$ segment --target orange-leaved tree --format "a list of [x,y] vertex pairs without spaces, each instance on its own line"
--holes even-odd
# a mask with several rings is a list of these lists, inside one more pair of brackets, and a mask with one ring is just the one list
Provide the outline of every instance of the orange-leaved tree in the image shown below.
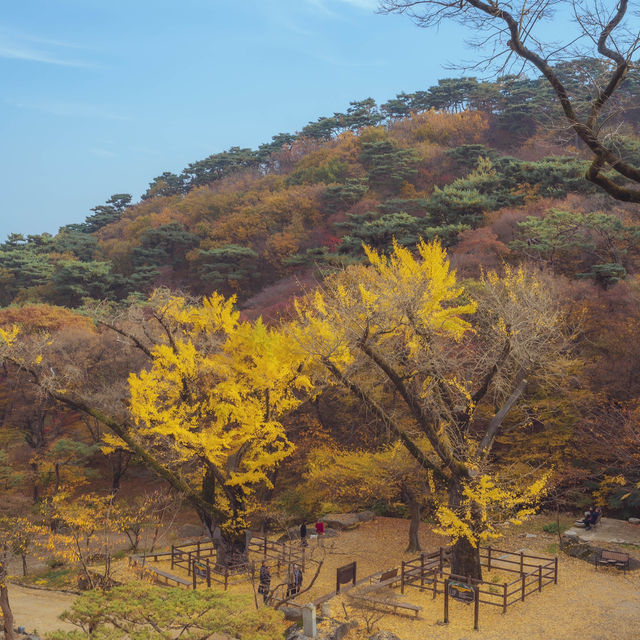
[[[562,313],[549,282],[527,271],[506,269],[502,276],[490,273],[472,287],[472,295],[459,284],[439,243],[419,243],[414,253],[396,245],[388,258],[366,247],[370,266],[353,266],[325,280],[325,286],[298,303],[298,320],[290,331],[325,374],[326,380],[341,385],[361,399],[371,413],[384,422],[433,481],[436,492],[446,493],[437,511],[441,531],[453,538],[452,570],[457,575],[481,577],[479,544],[499,535],[499,523],[527,515],[544,490],[545,475],[512,478],[494,465],[490,450],[507,414],[527,387],[527,377],[548,376],[560,367],[565,342]],[[394,390],[397,401],[389,403],[389,389]]]

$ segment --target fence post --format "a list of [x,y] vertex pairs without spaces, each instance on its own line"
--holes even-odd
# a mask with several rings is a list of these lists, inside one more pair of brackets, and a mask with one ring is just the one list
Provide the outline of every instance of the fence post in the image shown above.
[[190,550],[188,553],[188,575],[190,575],[192,567],[192,553]]
[[503,614],[505,614],[507,610],[507,591],[508,587],[506,581],[503,586]]
[[444,585],[444,623],[448,625],[449,619],[449,578],[446,578]]
[[492,550],[491,546],[488,546],[488,571],[491,571],[491,554]]
[[479,607],[479,585],[478,585],[474,592],[474,630],[478,630]]
[[171,545],[171,567],[172,571],[174,567],[174,557],[175,549],[174,545]]
[[265,531],[263,550],[263,555],[266,560],[267,554],[267,535]]
[[439,570],[442,575],[442,573],[444,562],[444,558],[443,547],[439,547]]
[[521,575],[521,600],[524,601],[525,599],[525,575],[523,572]]
[[207,557],[206,566],[206,571],[207,587],[211,589],[211,572],[209,559]]
[[538,568],[538,587],[539,593],[542,589],[542,565],[539,565]]
[[554,584],[558,585],[557,584],[558,580],[558,559],[556,556],[554,559]]
[[405,578],[405,561],[403,560],[401,564],[401,594],[404,594]]
[[421,553],[420,559],[421,561],[421,572],[420,570],[421,578],[421,587],[425,586],[424,585],[424,553]]
[[521,574],[523,573],[524,559],[524,553],[522,552],[520,552],[520,570]]
[[195,567],[195,560],[193,560],[193,566],[191,567],[192,577],[193,590],[196,590],[197,586],[197,579]]

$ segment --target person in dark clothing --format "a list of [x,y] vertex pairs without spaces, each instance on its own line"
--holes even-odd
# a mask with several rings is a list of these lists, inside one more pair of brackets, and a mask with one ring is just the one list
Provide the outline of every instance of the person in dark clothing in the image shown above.
[[586,529],[589,530],[591,527],[591,525],[596,523],[598,517],[595,507],[591,506],[586,514],[583,520]]
[[303,578],[303,574],[301,569],[296,563],[293,570],[294,584],[295,595],[299,594],[301,589]]
[[300,537],[302,546],[307,546],[307,527],[305,523],[303,522],[300,527]]
[[262,594],[264,603],[266,604],[269,594],[271,578],[271,571],[264,560],[261,565],[259,579],[259,583],[258,592]]

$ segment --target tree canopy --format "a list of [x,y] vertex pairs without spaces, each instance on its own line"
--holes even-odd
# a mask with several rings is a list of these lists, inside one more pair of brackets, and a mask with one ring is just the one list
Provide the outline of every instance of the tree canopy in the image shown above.
[[[297,340],[326,374],[326,379],[352,392],[391,430],[430,478],[447,494],[437,512],[442,528],[455,542],[451,569],[458,575],[480,575],[478,544],[498,534],[497,526],[503,519],[520,518],[543,492],[544,478],[532,478],[530,483],[510,482],[491,466],[491,448],[508,413],[528,386],[527,377],[549,378],[564,348],[563,315],[549,285],[522,269],[508,271],[501,277],[491,272],[469,293],[459,284],[439,243],[419,243],[416,256],[397,244],[389,258],[367,247],[368,267],[351,267],[327,280],[323,288],[298,305],[299,323],[293,330]],[[380,389],[391,386],[401,399],[400,407],[390,403]]]

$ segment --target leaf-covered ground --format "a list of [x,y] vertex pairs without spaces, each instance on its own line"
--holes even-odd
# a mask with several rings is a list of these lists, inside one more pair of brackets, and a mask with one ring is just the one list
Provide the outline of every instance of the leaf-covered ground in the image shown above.
[[[506,615],[502,615],[497,607],[480,606],[479,632],[473,631],[473,606],[450,601],[450,624],[443,625],[443,599],[440,595],[434,602],[428,593],[422,594],[416,589],[408,589],[401,599],[423,606],[420,617],[386,615],[376,627],[394,632],[403,640],[461,640],[472,637],[481,640],[559,640],[579,638],[583,640],[632,640],[639,637],[640,611],[640,572],[623,573],[614,569],[596,571],[593,565],[560,554],[559,559],[559,585],[549,586],[510,607]],[[408,521],[379,517],[375,522],[366,523],[358,530],[341,534],[336,543],[336,554],[329,557],[319,585],[313,589],[315,594],[335,588],[335,567],[355,559],[358,564],[358,575],[363,576],[383,568],[394,566],[416,554],[404,554],[408,536]],[[542,525],[552,519],[539,516],[524,528],[516,528],[494,546],[517,552],[524,548],[542,556],[554,555],[558,537],[542,532]],[[442,539],[430,533],[424,524],[421,539],[424,549],[437,549]],[[331,602],[333,615],[345,615],[339,599]],[[534,533],[536,538],[524,538],[525,532]],[[367,633],[361,633],[359,639],[368,637]],[[357,611],[350,612],[355,617],[359,616]]]
[[62,612],[69,608],[76,597],[72,594],[54,591],[33,589],[9,584],[9,597],[14,617],[14,627],[24,626],[27,632],[35,632],[44,633],[60,629],[74,629],[72,625],[61,621],[57,618]]
[[[636,640],[640,618],[640,571],[623,573],[614,569],[596,571],[593,565],[560,554],[559,559],[559,585],[549,586],[510,607],[506,615],[502,615],[499,609],[480,605],[480,631],[473,631],[473,606],[455,602],[450,602],[450,624],[443,625],[443,600],[441,595],[434,601],[429,593],[421,594],[417,589],[409,589],[401,599],[422,606],[420,618],[416,620],[412,615],[386,615],[375,627],[395,632],[402,640],[466,640],[472,638],[486,640]],[[326,539],[326,557],[319,577],[312,589],[299,599],[302,603],[335,590],[335,568],[356,560],[359,578],[399,564],[417,555],[404,552],[408,537],[408,521],[391,518],[379,518],[362,525],[359,529],[341,533],[339,537]],[[71,595],[45,591],[34,591],[10,585],[10,596],[17,623],[43,631],[62,627],[56,616],[74,600]],[[557,536],[543,532],[542,525],[552,521],[551,517],[539,516],[523,527],[514,528],[494,546],[513,551],[525,548],[536,554],[553,557],[557,543]],[[344,601],[350,617],[358,618],[362,613],[350,608],[347,599],[335,598],[330,603],[332,616],[345,619]],[[422,524],[421,541],[425,550],[436,550],[443,540],[431,532],[428,525]],[[252,589],[246,580],[231,587],[238,592],[248,592]],[[368,637],[362,628],[349,634],[353,640],[362,640]],[[628,549],[632,555],[640,557],[640,549]],[[306,584],[311,572],[309,567],[304,578]],[[272,585],[278,584],[278,577],[274,575]],[[537,536],[524,538],[527,533]]]

